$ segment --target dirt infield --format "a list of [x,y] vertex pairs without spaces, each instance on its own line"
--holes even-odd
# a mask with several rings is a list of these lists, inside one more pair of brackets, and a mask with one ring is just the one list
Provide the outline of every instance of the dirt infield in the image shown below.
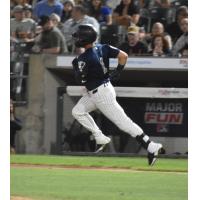
[[121,172],[155,172],[172,173],[177,173],[175,174],[182,173],[186,173],[189,171],[185,170],[172,170],[174,171],[168,170],[161,170],[149,168],[150,169],[136,169],[122,168],[104,167],[92,167],[74,166],[57,165],[37,164],[12,164],[9,166],[19,168],[37,168],[54,169],[69,169],[86,170],[91,170],[104,171]]

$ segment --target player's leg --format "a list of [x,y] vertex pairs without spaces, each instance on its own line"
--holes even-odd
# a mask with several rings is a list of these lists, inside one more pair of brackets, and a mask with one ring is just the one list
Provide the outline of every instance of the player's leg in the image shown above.
[[110,142],[110,138],[105,136],[96,124],[94,120],[89,113],[97,109],[96,108],[96,107],[94,103],[93,103],[88,95],[86,95],[81,98],[72,110],[72,114],[75,119],[82,125],[92,133],[96,141],[97,145],[101,145],[99,148],[104,147],[103,145],[107,144]]
[[111,84],[107,84],[109,85],[102,90],[99,90],[97,98],[99,99],[99,100],[96,105],[99,110],[109,119],[115,124],[123,131],[129,134],[137,140],[149,153],[149,164],[151,165],[155,163],[156,158],[155,158],[159,151],[162,147],[162,145],[157,143],[152,142],[147,135],[145,135],[142,129],[127,116],[123,109],[118,103],[116,100],[116,95],[114,89]]

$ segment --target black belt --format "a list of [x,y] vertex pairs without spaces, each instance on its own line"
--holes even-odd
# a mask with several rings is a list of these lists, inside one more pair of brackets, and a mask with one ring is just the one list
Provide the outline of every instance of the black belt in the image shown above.
[[96,89],[92,91],[92,94],[96,94],[94,93],[98,92],[98,89]]
[[[98,88],[97,88],[93,90],[92,89],[92,94],[94,94],[98,92]],[[105,80],[103,83],[105,88],[107,85],[106,83],[110,82],[108,81],[110,80]]]

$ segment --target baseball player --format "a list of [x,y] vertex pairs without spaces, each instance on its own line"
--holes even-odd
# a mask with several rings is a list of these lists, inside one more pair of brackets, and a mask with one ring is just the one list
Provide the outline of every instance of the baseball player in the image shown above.
[[[97,38],[97,33],[95,29],[90,25],[80,25],[75,33],[72,34],[76,47],[81,47],[85,48],[85,52],[80,55],[73,60],[72,63],[75,74],[76,80],[83,85],[84,85],[87,91],[74,107],[72,111],[73,117],[81,124],[92,133],[96,141],[97,147],[97,152],[102,151],[107,144],[110,143],[111,139],[103,134],[89,113],[94,110],[98,109],[119,128],[123,131],[129,134],[137,140],[148,152],[148,161],[149,165],[153,165],[155,163],[157,156],[162,149],[162,144],[156,143],[150,140],[148,136],[144,134],[143,130],[126,115],[123,109],[116,100],[116,94],[113,86],[110,81],[119,79],[120,73],[123,69],[126,63],[128,56],[126,53],[112,46],[105,44],[99,44],[93,45]],[[109,58],[118,58],[118,65],[115,70],[111,73],[109,73]]]

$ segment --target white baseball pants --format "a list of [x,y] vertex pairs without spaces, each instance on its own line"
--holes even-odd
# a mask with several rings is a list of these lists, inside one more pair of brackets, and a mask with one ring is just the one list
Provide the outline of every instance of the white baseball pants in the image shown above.
[[94,93],[92,92],[96,90],[87,92],[78,102],[75,106],[72,111],[72,116],[73,114],[74,118],[78,120],[83,126],[94,134],[99,134],[103,133],[101,131],[89,113],[94,110],[98,109],[109,119],[115,124],[118,128],[134,137],[143,133],[143,130],[126,115],[123,109],[118,103],[116,100],[116,94],[114,88],[110,82],[107,83],[103,84],[96,89],[98,90]]

